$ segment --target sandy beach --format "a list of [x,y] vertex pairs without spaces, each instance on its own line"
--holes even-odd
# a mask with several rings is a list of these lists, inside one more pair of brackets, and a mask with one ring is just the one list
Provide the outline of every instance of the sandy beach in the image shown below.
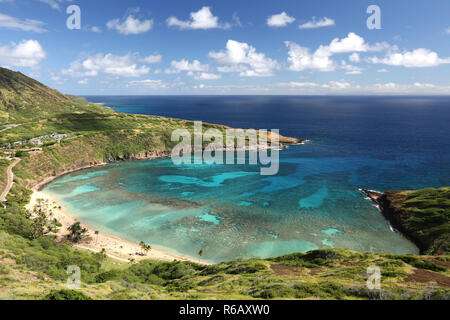
[[[123,262],[129,262],[130,259],[137,261],[148,259],[153,259],[165,261],[189,261],[202,264],[206,263],[186,257],[178,256],[160,249],[152,248],[144,257],[138,254],[143,252],[138,243],[125,240],[113,235],[99,232],[98,237],[95,233],[96,229],[80,221],[83,227],[87,229],[89,233],[89,238],[81,243],[74,245],[75,247],[95,252],[99,252],[105,249],[108,256]],[[62,225],[57,235],[59,240],[63,239],[67,233],[67,228],[79,220],[77,219],[58,203],[56,199],[47,193],[34,188],[30,202],[26,207],[29,211],[38,206],[52,210],[52,218],[56,218]]]

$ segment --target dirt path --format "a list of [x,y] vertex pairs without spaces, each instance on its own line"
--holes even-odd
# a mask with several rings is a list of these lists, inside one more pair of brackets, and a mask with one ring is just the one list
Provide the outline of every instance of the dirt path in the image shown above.
[[7,125],[2,129],[0,129],[0,133],[1,132],[14,128],[21,126],[23,124],[13,124],[11,125]]
[[7,183],[0,197],[0,202],[6,202],[6,198],[11,188],[12,188],[14,177],[13,168],[22,160],[19,158],[14,158],[12,163],[8,166],[7,171]]

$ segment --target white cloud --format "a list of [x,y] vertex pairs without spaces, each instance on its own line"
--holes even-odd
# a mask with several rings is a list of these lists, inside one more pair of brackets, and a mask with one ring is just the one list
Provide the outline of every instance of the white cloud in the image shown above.
[[53,72],[50,72],[50,78],[54,83],[58,84],[62,84],[66,81],[63,79],[58,75]]
[[356,53],[351,54],[349,57],[349,61],[352,62],[356,63],[360,62],[361,58],[360,60],[360,56],[359,54],[355,52]]
[[[401,84],[393,82],[383,83],[377,83],[365,85],[353,84],[344,80],[338,81],[331,81],[323,83],[315,82],[282,82],[276,84],[277,92],[288,94],[328,94],[332,93],[341,94],[420,94],[445,94],[449,92],[450,88],[449,86],[440,86],[428,83]],[[259,88],[260,93],[264,91],[262,88]]]
[[219,24],[219,18],[213,15],[210,7],[204,6],[199,11],[190,13],[190,20],[183,21],[178,19],[177,17],[172,16],[167,19],[166,22],[169,27],[177,27],[182,30],[189,29],[201,29],[205,30],[207,29],[222,28],[227,29],[231,27],[231,25],[227,23],[223,25]]
[[134,35],[144,33],[149,31],[152,29],[154,22],[152,19],[146,20],[140,20],[132,15],[130,15],[122,22],[118,19],[110,20],[107,24],[108,29],[113,29],[120,33],[126,35]]
[[435,85],[427,83],[421,83],[418,82],[414,83],[414,86],[418,88],[435,88]]
[[316,17],[313,17],[311,21],[309,21],[306,23],[299,26],[300,29],[312,29],[324,27],[335,26],[335,21],[332,19],[326,17],[317,19]]
[[145,80],[131,81],[125,86],[130,87],[141,87],[160,88],[164,88],[168,87],[164,84],[162,80],[157,80],[147,79]]
[[0,28],[4,28],[16,30],[36,32],[37,33],[42,33],[47,31],[47,30],[43,28],[44,23],[40,21],[27,19],[23,20],[13,17],[0,13]]
[[273,27],[284,27],[288,25],[289,24],[293,23],[296,19],[293,17],[288,16],[286,12],[281,12],[283,13],[273,15],[268,18],[267,21],[267,25]]
[[319,86],[319,84],[314,82],[289,82],[287,83],[278,83],[277,86],[282,87],[289,86],[287,87],[300,88],[314,88]]
[[94,26],[90,28],[91,31],[95,33],[102,33],[102,31],[99,27],[95,26]]
[[78,84],[84,85],[87,85],[89,81],[86,77],[85,79],[80,80],[79,79]]
[[331,53],[337,53],[358,52],[365,52],[369,50],[369,46],[362,37],[352,32],[347,35],[347,37],[342,39],[336,38],[332,40],[328,48]]
[[12,67],[35,67],[39,65],[42,60],[46,58],[46,54],[44,50],[40,44],[37,40],[24,40],[18,44],[14,44],[10,46],[0,46],[0,65]]
[[375,84],[375,87],[379,89],[383,89],[382,90],[386,89],[390,90],[395,89],[398,87],[396,83],[390,82],[389,83],[381,84]]
[[194,60],[192,63],[185,59],[181,59],[183,60],[175,61],[175,60],[171,62],[171,64],[170,68],[166,69],[165,73],[168,74],[177,74],[181,72],[201,72],[208,71],[209,67],[209,65],[205,65],[201,64],[199,60]]
[[398,53],[392,52],[388,53],[384,58],[373,57],[369,58],[369,61],[376,64],[384,64],[393,66],[414,67],[432,67],[437,66],[442,64],[446,64],[450,63],[450,58],[443,59],[439,58],[437,53],[424,48],[420,48],[412,51],[406,51],[402,53]]
[[39,0],[40,2],[48,4],[51,8],[57,10],[61,11],[61,9],[60,4],[67,3],[69,3],[73,1],[74,0]]
[[197,80],[216,80],[221,78],[221,75],[210,73],[202,72],[195,75],[194,74],[194,78]]
[[363,69],[359,67],[352,65],[346,63],[346,61],[342,61],[341,64],[341,69],[346,70],[346,74],[349,75],[357,75],[362,74]]
[[154,54],[156,55],[150,55],[141,59],[140,58],[140,62],[143,62],[149,64],[153,64],[160,63],[162,60],[162,56],[158,54]]
[[258,53],[255,48],[245,43],[238,42],[233,40],[228,40],[226,46],[226,50],[222,50],[218,52],[213,51],[209,53],[209,57],[214,58],[216,62],[228,65],[228,66],[217,68],[221,72],[239,72],[241,77],[263,77],[272,76],[274,71],[279,68],[278,62],[270,58],[266,57],[264,53]]
[[284,42],[289,49],[288,55],[289,69],[292,71],[303,71],[307,69],[311,69],[326,72],[333,71],[336,69],[336,65],[334,61],[330,58],[331,56],[330,52],[328,51],[318,49],[314,54],[311,54],[309,49],[301,46],[295,43],[287,41],[288,42]]
[[127,77],[137,77],[145,75],[150,72],[150,68],[143,66],[138,66],[136,62],[136,56],[134,55],[128,54],[124,56],[118,56],[111,54],[105,54],[107,55],[101,53],[84,59],[80,59],[73,62],[68,69],[61,70],[63,74],[79,77],[92,77],[97,76],[100,72],[109,75],[113,75]]
[[[334,54],[353,53],[385,50],[391,48],[388,43],[377,43],[373,46],[371,46],[360,36],[352,32],[351,32],[343,39],[336,38],[331,41],[329,45],[322,45],[313,53],[310,52],[309,48],[303,47],[293,42],[284,42],[289,49],[288,55],[289,69],[293,71],[302,71],[308,69],[317,70],[327,72],[336,70],[338,66],[331,58]],[[356,60],[357,56],[352,56],[352,59]],[[358,73],[358,71],[354,70],[352,74]]]
[[450,34],[450,27],[449,27],[445,29],[444,33],[448,34],[449,36]]
[[378,69],[377,72],[382,73],[387,73],[388,71],[389,70],[382,68],[384,69]]

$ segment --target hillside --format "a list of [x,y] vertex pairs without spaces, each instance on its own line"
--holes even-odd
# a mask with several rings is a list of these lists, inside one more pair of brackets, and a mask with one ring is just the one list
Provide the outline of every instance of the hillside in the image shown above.
[[417,245],[423,254],[450,254],[450,187],[445,187],[438,189],[429,188],[415,191],[389,191],[384,194],[368,191],[365,192],[379,205],[384,216],[391,222],[392,226],[402,233]]
[[75,101],[33,79],[26,76],[19,72],[15,72],[4,68],[0,68],[0,124],[27,122],[34,120],[39,120],[53,117],[57,117],[65,113],[93,111],[98,112],[108,112],[105,108],[101,109],[94,105],[88,107],[79,101]]

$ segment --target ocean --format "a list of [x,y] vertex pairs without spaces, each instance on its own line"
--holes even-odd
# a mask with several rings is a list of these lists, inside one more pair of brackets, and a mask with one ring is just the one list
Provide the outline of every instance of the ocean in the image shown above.
[[302,97],[292,96],[88,96],[89,101],[103,104],[121,112],[164,116],[222,124],[237,128],[280,129],[281,135],[308,139],[307,144],[292,146],[280,153],[280,170],[277,176],[260,176],[258,165],[174,165],[170,159],[118,163],[74,173],[56,180],[44,188],[80,219],[104,231],[134,241],[142,241],[172,252],[198,258],[197,253],[202,249],[204,253],[202,259],[209,262],[219,262],[238,258],[267,257],[322,248],[345,248],[362,251],[385,252],[401,254],[418,252],[417,247],[397,233],[392,232],[388,223],[377,209],[357,188],[365,188],[381,191],[392,190],[407,190],[450,185],[450,97],[362,96],[343,97],[315,96]]

